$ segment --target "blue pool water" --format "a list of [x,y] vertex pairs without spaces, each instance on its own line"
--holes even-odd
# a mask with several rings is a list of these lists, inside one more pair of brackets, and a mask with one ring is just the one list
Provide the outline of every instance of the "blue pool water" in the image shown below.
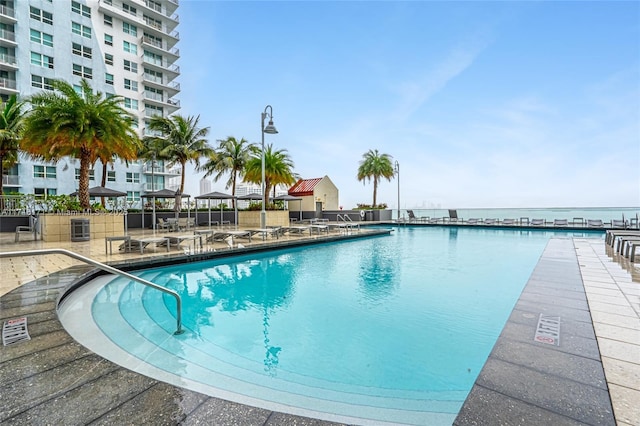
[[175,300],[131,281],[116,279],[98,290],[92,304],[93,320],[115,345],[163,371],[178,374],[185,385],[200,391],[209,386],[229,393],[219,396],[269,408],[330,419],[355,418],[411,424],[452,424],[553,231],[423,227],[400,227],[388,236],[296,248],[142,271],[139,276],[177,291],[183,299],[184,334],[175,336]]

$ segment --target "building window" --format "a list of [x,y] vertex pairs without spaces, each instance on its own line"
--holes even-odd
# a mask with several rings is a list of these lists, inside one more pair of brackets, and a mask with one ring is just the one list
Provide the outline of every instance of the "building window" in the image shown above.
[[91,38],[91,28],[80,24],[75,22],[72,22],[72,33],[79,35],[81,35],[86,38]]
[[103,0],[103,3],[110,6],[112,5],[112,0]]
[[123,41],[123,50],[128,53],[137,54],[137,45],[129,42],[127,41]]
[[46,24],[52,25],[53,23],[53,15],[50,13],[37,8],[36,8],[32,6],[30,8],[30,17],[35,20],[40,21]]
[[85,57],[86,58],[91,59],[92,57],[92,49],[89,47],[76,43],[72,43],[72,53],[76,55]]
[[138,89],[138,83],[137,81],[133,81],[129,79],[124,79],[124,88],[128,90],[137,91]]
[[163,116],[163,109],[162,107],[158,107],[154,105],[149,104],[145,104],[145,116],[148,117],[159,116]]
[[126,182],[129,183],[140,183],[140,173],[130,172],[126,172]]
[[107,171],[107,181],[110,182],[116,182],[116,171]]
[[72,1],[71,4],[72,12],[76,13],[89,18],[91,17],[91,10],[88,6],[82,5],[78,2]]
[[151,0],[145,0],[146,5],[151,9],[152,9],[160,13],[162,13],[162,8],[161,3]]
[[73,67],[73,74],[84,78],[91,79],[92,79],[92,69],[78,64],[73,64],[72,69]]
[[51,166],[34,165],[33,168],[34,172],[33,177],[36,178],[47,178],[56,179],[56,167],[52,166]]
[[44,45],[49,47],[53,47],[53,36],[36,30],[31,29],[30,32],[30,40],[33,42]]
[[114,63],[113,55],[105,53],[105,63],[108,65],[113,65]]
[[32,81],[31,85],[36,88],[48,90],[53,90],[52,81],[52,79],[51,79],[36,75],[31,75],[31,79]]
[[52,196],[57,194],[57,189],[55,188],[34,188],[34,194],[36,198],[42,198],[46,199],[48,196]]
[[46,55],[34,52],[31,52],[31,64],[47,68],[53,69],[54,67],[54,62],[53,57],[50,57]]
[[112,27],[113,25],[113,20],[112,16],[104,14],[103,21],[105,26]]
[[126,3],[123,3],[122,6],[122,10],[129,14],[134,15],[132,16],[137,16],[137,9],[134,7]]
[[124,100],[124,108],[135,110],[137,111],[138,109],[138,100],[133,99],[125,97]]
[[138,64],[125,59],[124,62],[124,70],[132,72],[137,73],[137,70]]
[[134,203],[140,202],[141,198],[140,197],[140,192],[138,191],[127,191],[127,202]]
[[113,46],[113,36],[109,34],[105,34],[104,37],[104,43],[109,46]]
[[123,22],[123,31],[126,35],[127,34],[134,36],[137,36],[137,28],[135,25],[127,23],[128,22]]
[[[95,181],[95,170],[93,169],[89,169],[89,180],[91,181]],[[80,170],[81,169],[77,168],[75,170],[75,179],[78,180],[80,179]]]
[[156,54],[145,50],[144,53],[144,57],[146,61],[153,64],[162,66],[163,64],[163,59],[162,55]]
[[144,70],[144,74],[145,79],[151,81],[159,83],[163,83],[163,74],[160,72],[146,68]]
[[106,73],[105,76],[105,83],[110,85],[114,85],[114,75],[112,74]]

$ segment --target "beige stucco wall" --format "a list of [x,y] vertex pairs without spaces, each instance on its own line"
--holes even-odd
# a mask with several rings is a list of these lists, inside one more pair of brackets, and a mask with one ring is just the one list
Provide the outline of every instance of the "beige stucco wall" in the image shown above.
[[[238,225],[243,228],[260,228],[260,211],[238,211]],[[286,210],[270,210],[266,212],[266,226],[289,226],[289,212]]]
[[44,214],[39,216],[42,240],[50,242],[71,241],[71,219],[89,219],[90,222],[89,229],[91,239],[103,239],[107,236],[124,235],[124,218],[122,214],[72,215]]
[[[333,183],[327,175],[319,182],[318,182],[314,188],[314,192],[313,196],[302,196],[302,211],[315,211],[316,201],[323,203],[323,210],[339,210],[339,192],[337,187]],[[290,210],[294,210],[299,208],[299,205],[297,201],[290,202]]]

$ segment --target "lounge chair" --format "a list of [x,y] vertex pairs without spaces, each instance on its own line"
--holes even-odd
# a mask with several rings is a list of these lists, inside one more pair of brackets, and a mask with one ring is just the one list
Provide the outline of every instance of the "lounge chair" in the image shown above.
[[496,219],[488,218],[489,219],[484,219],[482,223],[485,225],[495,225],[496,223]]
[[566,219],[554,219],[553,226],[560,227],[564,227],[568,226],[568,220]]
[[512,226],[516,224],[516,220],[514,219],[503,219],[502,221],[502,225],[508,226]]
[[480,221],[480,219],[476,218],[469,218],[466,223],[472,225],[477,225]]
[[543,219],[531,219],[530,225],[533,226],[544,226],[545,224],[545,220]]
[[448,219],[448,222],[451,223],[458,223],[458,221],[463,222],[463,219],[458,217],[457,212],[457,210],[448,209],[449,215],[449,217],[447,218],[443,218],[443,221]]
[[283,233],[288,233],[291,235],[302,235],[306,232],[310,232],[308,233],[311,234],[311,227],[309,226],[291,226],[293,227],[289,227],[283,228]]
[[158,225],[158,229],[164,230],[168,230],[170,231],[174,229],[174,225],[170,222],[169,221],[164,219],[165,218],[159,218],[157,219]]
[[[441,219],[439,218],[429,218],[428,220],[427,218],[427,223],[430,224],[437,224],[439,223]],[[443,220],[444,222],[444,219]]]
[[614,229],[625,229],[627,228],[627,224],[625,220],[617,220],[613,219],[611,223],[611,228]]
[[407,214],[410,222],[414,222],[417,221],[417,218],[414,213],[413,210],[407,210]]
[[140,254],[143,254],[145,248],[154,243],[157,246],[163,246],[163,245],[167,247],[167,253],[169,250],[169,246],[167,243],[167,238],[162,236],[163,237],[157,237],[137,238],[131,237],[129,241],[125,242],[120,245],[119,249],[123,251],[138,249],[140,250]]
[[156,245],[163,246],[167,244],[171,247],[175,247],[180,250],[181,244],[187,241],[192,241],[195,249],[196,241],[199,241],[201,250],[203,248],[202,235],[190,234],[186,234],[182,235],[174,235],[165,237],[166,242],[161,242]]
[[38,219],[34,216],[29,216],[29,226],[17,226],[15,229],[15,242],[19,242],[20,234],[32,234],[35,240],[37,240],[38,226]]
[[588,221],[587,219],[587,227],[594,228],[603,228],[604,226],[603,221],[599,219],[597,220],[593,220],[589,219]]

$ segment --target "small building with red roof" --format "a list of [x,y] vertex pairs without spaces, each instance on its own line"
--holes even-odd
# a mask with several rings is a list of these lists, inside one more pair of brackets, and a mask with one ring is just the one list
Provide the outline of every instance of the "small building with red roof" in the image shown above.
[[301,198],[301,210],[306,211],[338,210],[339,202],[339,193],[338,189],[333,183],[327,175],[321,178],[301,179],[288,190],[289,195]]

